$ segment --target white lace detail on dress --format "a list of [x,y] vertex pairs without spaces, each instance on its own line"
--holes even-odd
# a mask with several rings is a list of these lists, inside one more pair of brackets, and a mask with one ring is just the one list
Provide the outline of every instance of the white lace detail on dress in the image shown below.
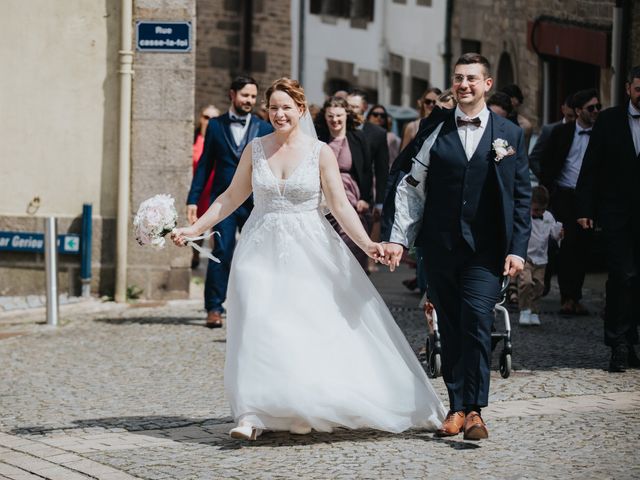
[[[315,140],[307,156],[301,160],[288,179],[282,180],[276,178],[269,166],[260,138],[252,140],[252,185],[254,201],[254,208],[243,229],[243,233],[240,239],[257,244],[261,243],[265,235],[276,235],[282,243],[279,259],[286,259],[288,251],[287,245],[292,241],[300,240],[310,233],[316,234],[321,238],[327,238],[323,230],[328,227],[322,222],[308,222],[308,215],[320,215],[321,187],[319,165],[319,153],[323,143]],[[338,236],[330,235],[338,240]]]

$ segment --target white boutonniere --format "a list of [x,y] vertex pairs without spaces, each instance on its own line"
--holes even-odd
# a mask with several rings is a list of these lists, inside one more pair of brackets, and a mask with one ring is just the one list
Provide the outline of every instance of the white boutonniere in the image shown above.
[[494,151],[496,155],[494,159],[496,163],[501,161],[504,157],[513,155],[516,153],[514,148],[508,144],[506,140],[498,138],[493,141],[492,146]]

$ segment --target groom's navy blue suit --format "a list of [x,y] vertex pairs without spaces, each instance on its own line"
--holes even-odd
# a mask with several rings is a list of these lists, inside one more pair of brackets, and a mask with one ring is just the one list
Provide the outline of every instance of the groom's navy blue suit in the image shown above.
[[[396,185],[411,168],[411,158],[416,155],[425,140],[440,122],[444,123],[430,151],[430,161],[426,183],[426,195],[420,231],[414,244],[423,247],[427,280],[427,295],[437,310],[443,347],[442,358],[442,374],[448,390],[451,411],[487,406],[489,389],[491,344],[491,328],[494,320],[493,309],[499,294],[501,277],[506,256],[513,254],[525,259],[530,231],[530,185],[523,133],[521,129],[506,119],[490,113],[484,132],[471,159],[467,159],[456,125],[455,110],[436,112],[423,122],[416,138],[399,157],[390,177],[383,213],[383,239],[389,242],[394,222]],[[492,144],[495,139],[504,139],[515,149],[515,153],[496,162]]]
[[[209,121],[205,137],[203,152],[196,169],[187,200],[188,206],[197,204],[211,172],[215,168],[214,178],[212,184],[210,204],[228,188],[235,173],[244,148],[255,138],[271,133],[273,129],[270,124],[253,115],[243,139],[238,146],[235,142],[230,128],[231,120],[228,112]],[[244,204],[214,228],[221,234],[215,237],[213,255],[220,259],[221,263],[209,262],[204,292],[205,310],[223,312],[222,304],[226,298],[228,279],[237,230],[242,228],[250,213],[253,205],[251,197]]]

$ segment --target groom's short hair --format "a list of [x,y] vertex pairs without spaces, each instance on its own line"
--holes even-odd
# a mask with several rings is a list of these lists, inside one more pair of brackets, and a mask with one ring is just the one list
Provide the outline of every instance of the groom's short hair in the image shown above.
[[233,79],[229,88],[229,89],[237,92],[242,89],[247,85],[252,84],[258,88],[258,83],[254,78],[247,75],[239,75]]
[[477,53],[465,53],[459,57],[454,66],[460,65],[481,64],[484,68],[485,77],[491,77],[490,68],[490,64],[487,58]]

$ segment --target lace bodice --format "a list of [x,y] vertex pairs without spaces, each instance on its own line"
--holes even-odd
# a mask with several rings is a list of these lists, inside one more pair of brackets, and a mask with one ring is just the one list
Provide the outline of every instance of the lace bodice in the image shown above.
[[287,180],[279,180],[273,173],[268,163],[260,138],[255,138],[252,142],[252,183],[254,199],[254,207],[260,214],[277,213],[300,213],[318,210],[321,200],[321,191],[319,167],[319,153],[323,142],[315,141],[306,156],[300,160],[295,169]]

